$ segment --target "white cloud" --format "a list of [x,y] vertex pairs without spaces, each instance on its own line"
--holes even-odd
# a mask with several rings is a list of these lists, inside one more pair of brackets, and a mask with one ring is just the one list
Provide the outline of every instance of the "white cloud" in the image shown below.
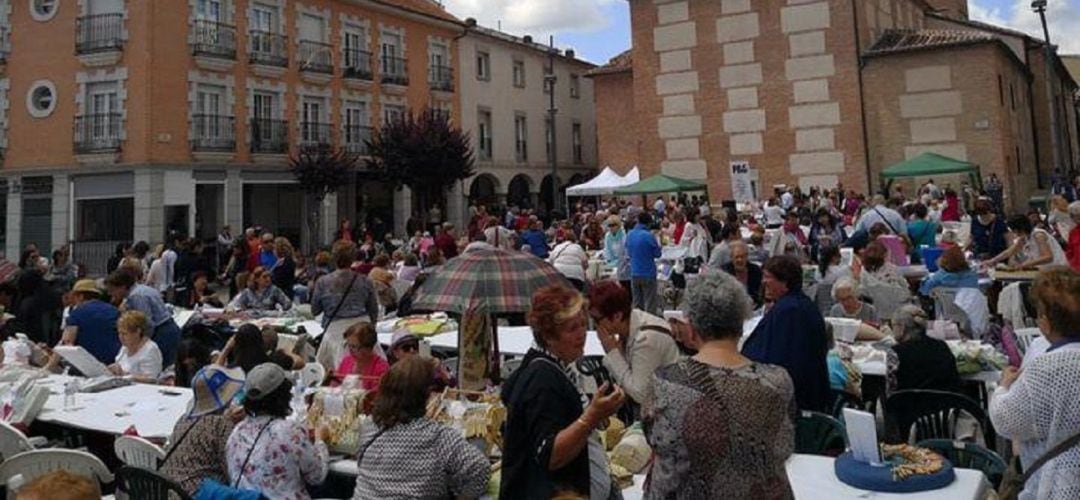
[[[1023,31],[1039,39],[1043,38],[1042,26],[1038,15],[1030,9],[1031,0],[970,0],[969,5],[969,12],[972,19]],[[1080,31],[1080,0],[1048,0],[1047,18],[1051,41],[1058,46],[1061,53],[1070,54],[1080,53],[1080,38],[1074,35]]]
[[517,35],[531,35],[538,41],[546,41],[548,35],[557,35],[568,32],[590,32],[602,30],[608,26],[610,22],[601,8],[620,0],[445,0],[444,4],[448,11],[462,19],[473,17],[483,26],[493,28],[501,27],[502,31]]

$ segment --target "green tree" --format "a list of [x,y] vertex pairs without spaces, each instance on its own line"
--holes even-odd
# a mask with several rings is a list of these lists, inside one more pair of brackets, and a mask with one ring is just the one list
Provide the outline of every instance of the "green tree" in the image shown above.
[[381,178],[394,184],[397,190],[406,185],[415,193],[422,216],[426,217],[428,208],[443,198],[446,192],[453,184],[474,174],[474,158],[469,135],[451,124],[446,113],[428,108],[416,115],[407,112],[401,119],[386,121],[368,143],[370,158],[366,161],[369,169]]
[[340,187],[350,186],[355,178],[359,156],[340,148],[336,149],[328,147],[301,147],[289,157],[289,169],[306,195],[310,212],[307,219],[309,227],[308,252],[319,247],[319,232],[322,202],[328,194],[336,192]]

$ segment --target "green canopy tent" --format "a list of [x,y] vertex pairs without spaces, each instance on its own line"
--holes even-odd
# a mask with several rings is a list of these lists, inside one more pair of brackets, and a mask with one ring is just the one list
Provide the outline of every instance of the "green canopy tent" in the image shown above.
[[625,187],[619,188],[613,192],[617,195],[631,195],[640,194],[642,195],[660,193],[677,193],[701,191],[707,195],[707,184],[702,181],[698,181],[683,179],[662,174],[657,174],[634,184]]
[[926,152],[912,159],[890,166],[881,172],[882,179],[886,181],[886,193],[894,180],[902,178],[927,177],[936,175],[967,174],[971,180],[973,189],[981,189],[981,179],[978,166],[974,164],[930,152]]

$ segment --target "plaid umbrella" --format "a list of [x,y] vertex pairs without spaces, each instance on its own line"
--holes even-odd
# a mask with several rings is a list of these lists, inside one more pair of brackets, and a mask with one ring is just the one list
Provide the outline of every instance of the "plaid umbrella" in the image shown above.
[[533,293],[544,286],[559,284],[570,287],[569,283],[561,273],[548,263],[528,253],[495,249],[469,251],[449,261],[429,277],[418,290],[413,305],[415,309],[454,312],[464,315],[471,307],[489,314],[524,313],[529,309]]

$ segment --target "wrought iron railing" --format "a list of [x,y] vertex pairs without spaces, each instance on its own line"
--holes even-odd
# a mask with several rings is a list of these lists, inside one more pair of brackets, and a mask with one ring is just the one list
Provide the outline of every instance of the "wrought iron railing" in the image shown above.
[[372,127],[368,126],[354,125],[356,126],[345,126],[343,132],[344,146],[347,152],[362,155],[369,155],[369,150],[367,141],[371,140],[373,131]]
[[331,124],[327,123],[311,122],[300,122],[300,138],[299,143],[301,147],[306,148],[316,147],[321,148],[328,147],[332,145],[331,128]]
[[283,120],[261,119],[253,119],[251,123],[251,153],[278,154],[288,153],[288,123]]
[[91,114],[74,117],[74,149],[76,153],[99,153],[116,152],[120,150],[123,137],[123,116],[119,113],[104,113],[100,114]]
[[283,35],[266,31],[252,30],[249,34],[250,45],[249,46],[249,62],[253,64],[257,64],[269,66],[288,67],[288,62],[287,37]]
[[382,83],[407,86],[409,82],[407,72],[407,60],[404,58],[388,56],[381,57],[381,79]]
[[123,13],[110,13],[77,17],[76,23],[76,35],[75,42],[77,55],[122,50],[124,42],[123,25],[124,17]]
[[301,71],[305,71],[321,73],[333,73],[332,48],[331,44],[316,41],[304,40],[300,40],[298,50],[298,60]]
[[373,80],[372,59],[372,53],[367,51],[355,49],[345,49],[343,55],[344,55],[343,74],[344,78],[356,79],[369,81]]
[[237,50],[236,31],[234,26],[208,20],[197,20],[193,22],[190,40],[192,53],[197,56],[207,56],[226,59],[235,59]]
[[454,91],[453,72],[453,68],[449,66],[434,65],[429,68],[429,85],[431,89],[449,92]]
[[231,116],[204,114],[193,114],[192,119],[192,128],[190,140],[192,151],[215,151],[230,152],[236,149],[235,131],[235,118]]

